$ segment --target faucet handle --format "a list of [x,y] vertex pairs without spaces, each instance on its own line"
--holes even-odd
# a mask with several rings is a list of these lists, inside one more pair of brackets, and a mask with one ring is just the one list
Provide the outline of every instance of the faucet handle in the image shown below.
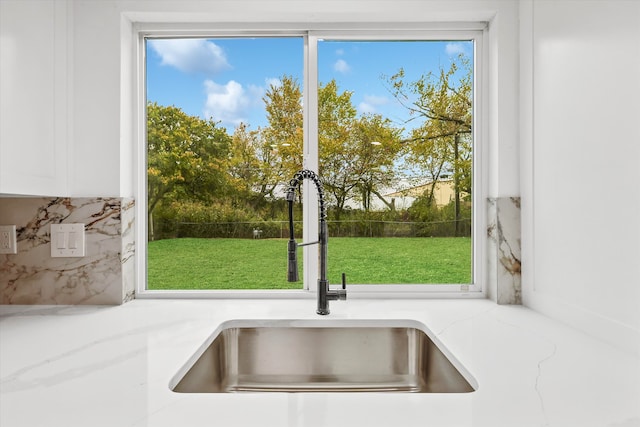
[[345,300],[347,299],[346,280],[346,275],[343,271],[342,276],[342,285],[341,289],[336,290],[336,295],[338,300]]

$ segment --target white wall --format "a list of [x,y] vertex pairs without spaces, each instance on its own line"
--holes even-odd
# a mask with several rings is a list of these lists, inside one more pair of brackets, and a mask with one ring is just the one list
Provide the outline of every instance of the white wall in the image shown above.
[[[0,193],[35,195],[76,196],[132,196],[134,192],[134,130],[132,123],[134,101],[131,26],[133,22],[215,22],[240,28],[247,25],[269,27],[268,22],[326,26],[340,21],[356,28],[365,22],[372,23],[388,21],[402,23],[402,27],[430,22],[465,21],[492,21],[487,44],[492,48],[491,66],[495,68],[491,78],[491,93],[486,97],[491,116],[487,130],[487,155],[494,163],[487,181],[482,184],[493,196],[510,196],[519,194],[518,141],[517,54],[518,2],[493,1],[331,0],[262,1],[248,0],[171,1],[135,0],[124,1],[62,0],[2,0],[1,80],[2,84],[0,151]],[[40,120],[36,127],[27,119],[35,116]],[[12,161],[17,157],[23,158],[22,164]]]
[[588,333],[640,354],[640,125],[640,1],[558,1],[523,2],[521,12],[522,81],[521,90],[523,173],[523,235],[524,247],[523,278],[524,300],[526,305],[572,324]]

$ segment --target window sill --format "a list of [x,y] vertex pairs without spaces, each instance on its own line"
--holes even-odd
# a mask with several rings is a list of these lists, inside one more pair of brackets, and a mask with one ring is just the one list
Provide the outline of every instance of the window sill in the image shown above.
[[[348,299],[439,299],[463,299],[486,298],[485,293],[478,286],[470,285],[468,290],[460,290],[460,285],[347,285]],[[143,290],[136,293],[135,299],[280,299],[284,300],[291,299],[316,299],[316,290],[266,290]]]

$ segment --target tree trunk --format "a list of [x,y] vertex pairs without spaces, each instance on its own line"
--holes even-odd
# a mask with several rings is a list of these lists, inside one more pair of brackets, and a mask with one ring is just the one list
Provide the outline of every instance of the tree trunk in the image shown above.
[[455,204],[455,236],[459,238],[460,232],[460,200],[459,177],[459,136],[457,133],[454,137],[454,182]]
[[391,202],[390,202],[385,199],[378,191],[374,189],[372,192],[374,195],[378,197],[378,199],[382,201],[391,211],[395,211],[395,202],[393,198]]
[[148,214],[148,237],[149,241],[153,241],[154,239],[154,230],[153,215],[151,211]]

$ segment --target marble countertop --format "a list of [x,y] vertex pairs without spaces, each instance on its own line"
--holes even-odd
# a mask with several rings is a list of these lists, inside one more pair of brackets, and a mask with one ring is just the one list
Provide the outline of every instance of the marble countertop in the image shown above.
[[234,319],[316,319],[314,300],[299,300],[138,300],[119,306],[0,306],[0,427],[40,426],[95,427],[226,426],[332,427],[349,426],[490,426],[625,427],[640,426],[640,359],[528,309],[517,306],[499,306],[487,300],[356,300],[332,303],[330,319],[410,319],[422,322],[474,377],[480,387],[475,392],[460,394],[361,393],[283,393],[183,394],[170,391],[169,380],[222,322]]

